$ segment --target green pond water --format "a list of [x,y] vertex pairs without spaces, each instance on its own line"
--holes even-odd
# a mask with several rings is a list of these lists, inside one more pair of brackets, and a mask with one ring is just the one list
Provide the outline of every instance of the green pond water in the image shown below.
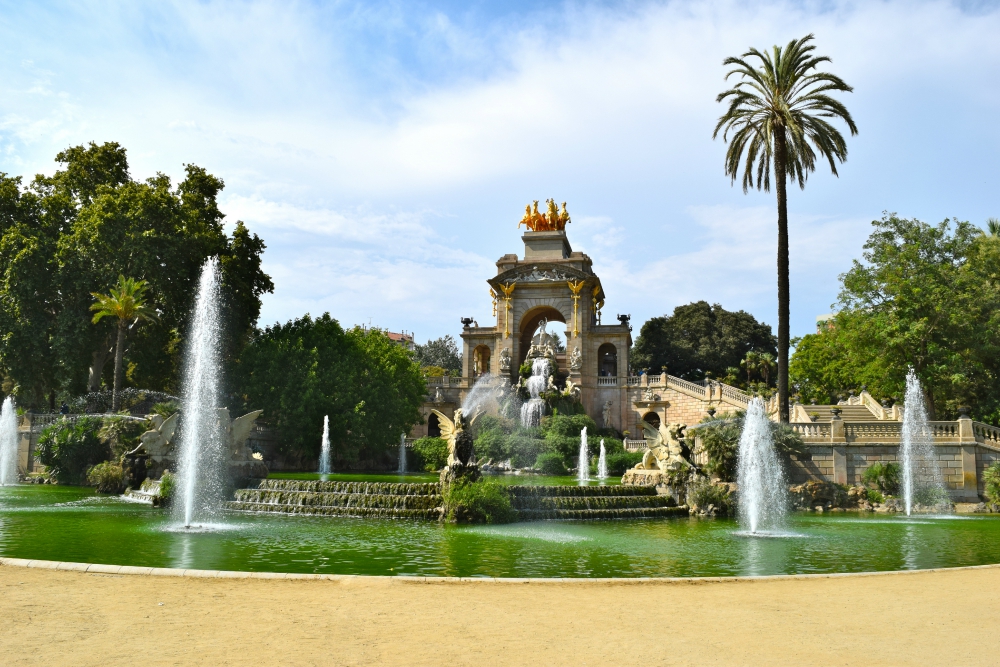
[[592,522],[542,522],[495,526],[454,526],[425,522],[370,520],[325,517],[224,514],[213,531],[197,532],[178,530],[167,513],[142,504],[96,495],[91,488],[26,485],[0,488],[0,555],[8,557],[160,567],[314,573],[526,577],[614,577],[762,575],[788,573],[819,573],[931,568],[1000,562],[1000,518],[985,516],[943,518],[848,514],[792,514],[786,538],[740,538],[735,521],[697,518]]

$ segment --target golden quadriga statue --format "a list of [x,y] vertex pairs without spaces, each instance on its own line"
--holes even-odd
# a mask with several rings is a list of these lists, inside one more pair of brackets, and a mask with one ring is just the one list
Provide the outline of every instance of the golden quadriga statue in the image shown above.
[[529,231],[535,232],[550,231],[564,231],[566,226],[571,220],[566,208],[567,203],[563,202],[561,212],[557,206],[555,200],[549,198],[546,202],[547,211],[543,214],[538,211],[538,200],[534,200],[533,205],[526,206],[525,214],[517,226],[525,225]]
[[441,471],[441,484],[448,484],[460,478],[465,478],[471,481],[477,481],[480,477],[480,472],[474,455],[473,436],[468,429],[479,415],[478,411],[470,418],[466,418],[461,407],[454,412],[454,421],[436,409],[431,411],[437,416],[442,439],[446,440],[448,448],[448,458],[446,467]]

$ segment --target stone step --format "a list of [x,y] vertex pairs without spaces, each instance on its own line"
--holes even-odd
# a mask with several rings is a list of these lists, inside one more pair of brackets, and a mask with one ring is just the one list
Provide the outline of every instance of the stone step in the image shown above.
[[543,511],[560,510],[607,510],[630,509],[647,509],[667,507],[676,505],[673,498],[669,496],[647,495],[636,495],[632,496],[576,497],[568,496],[544,497],[512,497],[512,506],[518,510],[539,510]]
[[309,505],[297,505],[230,501],[223,504],[227,510],[251,513],[268,513],[346,517],[436,520],[440,519],[440,508],[422,509],[410,509],[354,506],[350,507],[319,506]]
[[287,480],[263,479],[252,489],[279,491],[349,494],[378,495],[441,495],[441,485],[437,483],[401,483],[379,482],[354,482],[307,480]]
[[507,488],[512,497],[604,497],[627,496],[656,496],[656,490],[652,487],[642,487],[623,485],[593,486],[546,486],[512,485]]
[[688,516],[690,510],[685,506],[679,507],[658,507],[619,509],[555,510],[519,510],[520,519],[525,521],[548,520],[593,520],[676,517]]
[[365,508],[402,509],[425,510],[442,506],[443,500],[441,494],[429,495],[402,495],[355,493],[337,493],[258,489],[239,489],[234,494],[234,501],[256,504],[348,508],[354,507]]

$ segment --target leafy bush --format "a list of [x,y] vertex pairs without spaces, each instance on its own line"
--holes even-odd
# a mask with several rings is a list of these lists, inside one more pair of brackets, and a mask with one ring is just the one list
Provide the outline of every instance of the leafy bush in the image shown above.
[[149,427],[148,422],[120,417],[109,417],[103,419],[103,424],[97,434],[99,439],[110,448],[111,461],[118,461],[123,454],[135,448],[139,443],[139,438]]
[[876,489],[870,488],[866,490],[866,494],[867,500],[871,503],[876,504],[880,504],[885,502],[885,498],[882,492]]
[[940,487],[928,485],[914,490],[913,499],[916,504],[922,505],[930,507],[951,501],[946,491]]
[[101,493],[117,494],[122,492],[125,486],[123,469],[121,465],[107,461],[91,467],[87,474],[87,478],[90,483],[95,486],[97,491]]
[[102,442],[98,436],[98,432],[102,425],[101,418],[87,418],[72,420],[63,418],[45,428],[39,436],[39,459],[61,484],[85,484],[87,472],[91,466],[107,460],[110,453],[108,445]]
[[543,474],[550,475],[567,475],[567,470],[564,457],[559,452],[546,452],[538,455],[534,466],[539,469]]
[[495,524],[515,522],[518,514],[513,508],[506,487],[495,480],[486,480],[475,482],[460,479],[448,486],[444,498],[447,520],[456,523],[476,523]]
[[422,467],[426,472],[432,472],[442,469],[447,465],[448,453],[447,441],[442,438],[434,437],[424,437],[417,440],[413,445],[412,451],[416,453],[419,458],[418,467]]
[[555,414],[542,420],[542,428],[547,450],[558,452],[567,460],[578,456],[580,445],[580,433],[585,426],[590,434],[596,430],[596,423],[586,414]]
[[176,481],[174,474],[170,473],[169,471],[165,471],[161,477],[158,495],[161,501],[168,501],[172,496]]
[[180,408],[179,402],[172,400],[167,401],[154,404],[151,409],[152,414],[156,414],[161,416],[165,419],[176,413]]
[[[746,412],[741,410],[720,418],[706,417],[696,431],[709,460],[704,467],[707,473],[718,476],[721,481],[733,481],[736,473],[738,447]],[[801,436],[786,424],[770,422],[771,433],[777,452],[787,455],[799,455],[805,451]]]
[[735,508],[735,504],[728,487],[709,483],[703,483],[695,486],[688,494],[687,498],[689,505],[699,508],[706,508],[710,505],[714,505],[720,514],[730,514]]
[[900,468],[898,464],[894,462],[887,462],[877,461],[866,469],[862,476],[862,480],[865,484],[874,485],[883,493],[893,495],[897,494],[900,486]]
[[984,491],[987,499],[992,503],[996,504],[1000,504],[1000,461],[996,461],[983,471]]
[[606,458],[609,475],[622,475],[629,469],[641,462],[643,454],[642,452],[630,452],[623,451],[612,454],[608,454]]

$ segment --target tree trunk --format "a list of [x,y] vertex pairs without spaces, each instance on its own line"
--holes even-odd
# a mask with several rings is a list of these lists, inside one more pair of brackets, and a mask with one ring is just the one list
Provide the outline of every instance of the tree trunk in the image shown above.
[[115,362],[113,392],[112,405],[112,412],[118,412],[120,404],[120,398],[119,393],[121,385],[121,374],[123,358],[125,331],[125,322],[120,320],[117,332],[117,338],[115,354]]
[[89,369],[88,384],[88,392],[95,392],[100,389],[102,373],[109,357],[113,350],[111,350],[109,337],[106,337],[99,348],[92,353],[92,362]]
[[789,423],[789,391],[788,374],[790,301],[789,288],[789,261],[786,174],[787,151],[783,127],[777,127],[774,137],[774,160],[778,214],[778,244],[777,257],[778,279],[778,335],[777,382],[779,417],[781,423]]

